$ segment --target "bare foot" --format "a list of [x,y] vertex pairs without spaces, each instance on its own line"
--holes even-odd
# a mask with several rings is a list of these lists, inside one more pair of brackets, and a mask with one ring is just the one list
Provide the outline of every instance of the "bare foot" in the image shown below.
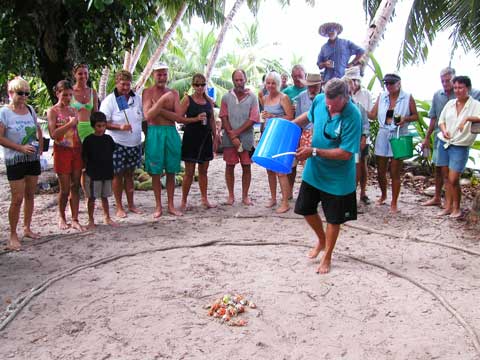
[[377,199],[375,203],[377,206],[382,205],[384,205],[386,200],[386,198],[385,197],[381,197]]
[[181,203],[180,207],[180,211],[184,212],[189,211],[193,210],[191,209],[193,208],[186,203]]
[[133,207],[129,207],[128,210],[133,213],[137,214],[141,214],[144,212],[135,206],[131,206]]
[[319,267],[317,269],[317,273],[322,274],[326,274],[330,271],[331,263],[331,259],[328,259],[324,257],[321,262]]
[[34,232],[30,229],[25,229],[24,232],[24,237],[36,240],[34,239],[38,239],[42,236],[39,234]]
[[441,211],[436,215],[439,216],[445,216],[451,214],[451,210],[446,208],[445,209]]
[[96,228],[96,224],[92,221],[89,221],[87,225],[87,229],[90,230],[94,230]]
[[288,211],[290,208],[290,207],[287,203],[286,205],[284,204],[277,208],[275,212],[278,214],[284,213]]
[[218,205],[209,202],[207,198],[206,200],[202,200],[202,204],[203,208],[207,210],[212,208],[216,208],[217,206]]
[[462,212],[460,210],[452,212],[449,216],[449,218],[454,219],[458,219],[462,217]]
[[77,230],[81,232],[84,232],[86,230],[85,227],[82,226],[78,221],[79,220],[72,220],[72,228]]
[[116,217],[121,218],[126,218],[127,216],[127,215],[124,209],[122,208],[118,208],[120,209],[117,209],[116,213]]
[[420,204],[422,206],[439,206],[441,205],[441,201],[440,199],[432,198],[432,199],[425,201]]
[[160,207],[161,208],[156,208],[153,214],[153,218],[156,219],[160,218],[162,215],[162,208]]
[[114,227],[118,227],[119,225],[118,223],[114,221],[109,217],[108,218],[104,218],[104,223],[105,225],[109,225]]
[[270,199],[270,201],[264,206],[267,208],[271,208],[277,204],[277,201],[274,199]]
[[175,216],[183,216],[183,213],[182,212],[178,210],[173,207],[168,207],[168,213]]
[[225,205],[233,206],[232,205],[234,204],[235,200],[233,196],[229,196],[226,202],[225,201]]
[[392,214],[396,214],[400,213],[400,211],[396,205],[391,205],[390,208],[389,212]]
[[319,254],[325,247],[325,245],[323,244],[317,243],[317,245],[312,249],[311,249],[307,255],[308,258],[312,259],[316,258]]
[[7,243],[7,250],[15,251],[19,251],[21,247],[21,244],[18,238],[18,235],[16,234],[12,234],[8,242]]
[[242,203],[245,205],[249,206],[253,206],[254,204],[249,197],[245,197],[247,198],[242,199]]
[[61,230],[65,230],[69,228],[70,228],[71,225],[67,223],[65,219],[60,218],[58,222],[59,229]]

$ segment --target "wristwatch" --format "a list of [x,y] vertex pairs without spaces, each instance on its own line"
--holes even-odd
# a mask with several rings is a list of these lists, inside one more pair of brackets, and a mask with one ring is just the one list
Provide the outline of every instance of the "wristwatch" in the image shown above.
[[312,157],[316,157],[317,155],[317,150],[314,146],[312,149],[312,155],[311,153]]

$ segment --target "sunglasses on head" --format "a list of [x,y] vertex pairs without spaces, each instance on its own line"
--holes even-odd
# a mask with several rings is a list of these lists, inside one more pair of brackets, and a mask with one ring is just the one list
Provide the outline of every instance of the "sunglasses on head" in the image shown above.
[[30,94],[30,92],[24,91],[16,91],[16,94],[20,96],[24,96],[28,97]]
[[194,87],[202,87],[206,86],[206,83],[196,83],[198,84],[193,84]]
[[397,81],[384,81],[384,84],[387,85],[393,85],[397,83]]

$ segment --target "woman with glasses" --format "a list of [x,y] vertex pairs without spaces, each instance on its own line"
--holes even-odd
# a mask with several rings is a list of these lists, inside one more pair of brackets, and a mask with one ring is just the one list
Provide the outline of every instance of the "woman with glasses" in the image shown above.
[[[265,80],[265,87],[268,93],[264,98],[263,103],[264,111],[262,111],[261,115],[267,122],[272,118],[282,118],[288,120],[292,120],[294,116],[294,110],[288,96],[280,92],[281,82],[281,76],[276,72],[273,71],[268,73]],[[290,208],[289,203],[289,199],[291,196],[291,188],[287,174],[279,174],[269,170],[267,171],[269,186],[271,194],[271,198],[265,207],[271,208],[277,204],[276,196],[277,190],[277,176],[282,195],[281,205],[276,209],[276,213],[286,213]]]
[[6,247],[11,250],[20,250],[21,244],[17,232],[17,227],[22,203],[24,200],[24,236],[35,240],[41,236],[31,230],[31,223],[34,205],[34,195],[38,178],[41,172],[40,161],[39,161],[43,146],[42,131],[38,125],[35,111],[26,103],[30,92],[28,82],[20,77],[16,78],[8,83],[8,92],[10,103],[0,109],[0,144],[4,149],[4,157],[11,194],[11,201],[8,214],[10,229],[10,235]]
[[383,81],[387,91],[380,94],[372,110],[368,112],[368,117],[373,120],[378,119],[379,128],[375,143],[375,153],[377,161],[377,176],[381,192],[381,196],[377,199],[376,204],[381,206],[385,203],[387,196],[387,170],[390,162],[390,173],[392,184],[392,198],[390,208],[391,213],[398,213],[398,199],[401,185],[400,176],[403,161],[394,159],[391,146],[389,140],[397,134],[397,129],[400,136],[408,134],[408,124],[418,120],[418,115],[414,98],[408,93],[404,92],[401,88],[401,78],[396,74],[385,74]]
[[[73,88],[71,83],[67,80],[60,80],[54,88],[58,100],[56,104],[47,111],[48,124],[50,136],[54,141],[54,170],[58,175],[60,189],[58,197],[59,216],[58,225],[62,231],[71,227],[80,231],[85,231],[85,228],[80,224],[78,219],[79,209],[79,198],[80,178],[82,173],[83,163],[81,155],[81,143],[77,128],[78,122],[78,113],[76,109],[71,106],[73,94]],[[65,213],[68,201],[70,205],[72,220],[71,226],[67,223]]]
[[184,212],[187,208],[187,199],[194,176],[196,163],[198,165],[199,179],[199,184],[202,204],[205,209],[213,208],[217,206],[209,202],[207,194],[208,182],[207,174],[209,165],[209,161],[213,159],[213,144],[216,139],[216,127],[213,109],[214,105],[212,99],[206,95],[206,79],[204,75],[198,73],[193,76],[192,80],[193,94],[183,98],[181,102],[182,112],[189,118],[193,118],[202,113],[206,113],[206,120],[198,122],[188,123],[184,126],[184,132],[182,142],[182,155],[181,157],[185,164],[185,172],[182,183],[182,193],[181,208]]

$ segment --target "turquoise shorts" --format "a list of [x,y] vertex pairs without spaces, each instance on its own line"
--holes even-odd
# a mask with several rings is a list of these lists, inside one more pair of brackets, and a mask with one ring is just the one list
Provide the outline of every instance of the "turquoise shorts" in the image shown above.
[[175,126],[153,125],[149,125],[145,145],[145,169],[149,174],[158,175],[165,173],[176,173],[180,172],[181,154],[181,140]]

